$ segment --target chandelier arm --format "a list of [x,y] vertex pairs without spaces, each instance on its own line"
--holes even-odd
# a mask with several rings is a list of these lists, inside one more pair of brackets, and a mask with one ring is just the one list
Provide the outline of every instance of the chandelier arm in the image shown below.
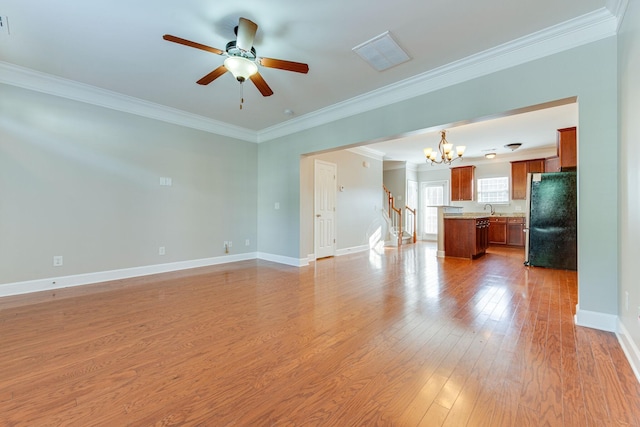
[[[454,149],[453,144],[450,144],[446,139],[446,130],[441,130],[441,139],[438,145],[437,152],[440,158],[437,160],[437,155],[432,158],[430,156],[426,157],[426,161],[431,163],[432,167],[435,164],[450,164],[458,159],[462,159],[462,154],[460,151],[456,150],[457,157],[454,157]],[[446,151],[447,145],[449,149],[448,154]],[[425,148],[425,155],[427,151]],[[461,148],[464,150],[464,147]]]

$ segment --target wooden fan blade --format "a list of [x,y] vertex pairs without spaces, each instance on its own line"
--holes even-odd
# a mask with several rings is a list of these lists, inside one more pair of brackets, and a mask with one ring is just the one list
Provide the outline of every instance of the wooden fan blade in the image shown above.
[[258,26],[253,22],[247,19],[240,17],[237,32],[236,47],[242,50],[247,52],[251,51],[253,44],[254,39]]
[[228,71],[224,65],[222,65],[217,68],[197,81],[198,84],[203,85],[207,85],[216,79],[224,74]]
[[254,83],[257,88],[261,93],[264,97],[270,96],[274,93],[260,74],[256,72],[256,73],[250,76],[250,80]]
[[270,58],[265,58],[263,57],[258,59],[261,66],[270,68],[274,68],[306,74],[310,70],[307,64],[296,62]]
[[201,44],[196,42],[191,41],[178,37],[171,35],[165,34],[162,39],[195,48],[207,51],[219,55],[223,55],[225,52],[219,49]]

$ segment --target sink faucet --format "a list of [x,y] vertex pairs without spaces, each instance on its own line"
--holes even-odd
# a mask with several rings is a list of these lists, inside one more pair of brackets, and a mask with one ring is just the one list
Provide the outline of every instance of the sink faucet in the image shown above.
[[490,213],[491,215],[495,215],[495,212],[494,207],[490,204],[485,204],[483,208],[483,210],[486,210],[487,206],[491,207],[490,208]]

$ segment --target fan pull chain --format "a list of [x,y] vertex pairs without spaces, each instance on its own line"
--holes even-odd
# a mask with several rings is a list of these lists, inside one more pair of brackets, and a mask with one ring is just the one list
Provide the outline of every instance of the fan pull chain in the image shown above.
[[240,110],[244,109],[243,108],[244,99],[243,96],[243,85],[241,82],[240,86],[241,90],[241,95]]

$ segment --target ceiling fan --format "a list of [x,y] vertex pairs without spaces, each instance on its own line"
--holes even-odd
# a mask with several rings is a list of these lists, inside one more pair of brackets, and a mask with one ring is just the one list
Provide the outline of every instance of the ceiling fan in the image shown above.
[[227,56],[223,64],[196,82],[201,85],[207,85],[228,71],[232,73],[235,79],[242,84],[247,78],[251,80],[264,97],[269,96],[274,93],[258,71],[258,65],[269,68],[274,68],[306,74],[309,69],[308,64],[264,57],[257,57],[253,42],[258,26],[253,22],[240,16],[238,25],[235,29],[236,40],[227,43],[225,51],[171,35],[165,34],[162,39],[172,42],[207,51],[219,55]]

